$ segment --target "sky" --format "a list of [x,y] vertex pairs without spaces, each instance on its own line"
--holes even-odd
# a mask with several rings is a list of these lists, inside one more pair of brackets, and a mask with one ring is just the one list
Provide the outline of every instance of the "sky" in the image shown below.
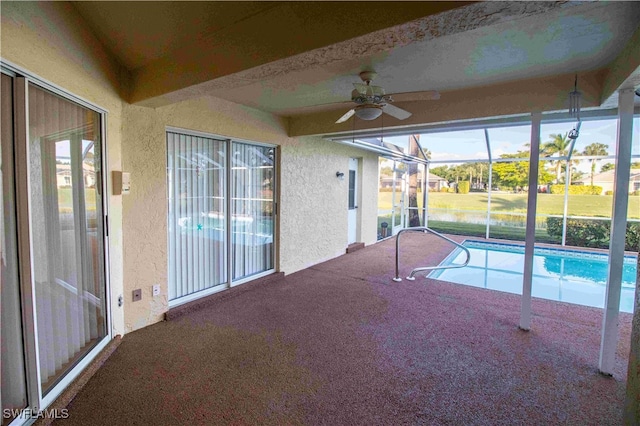
[[[420,142],[424,149],[431,151],[431,157],[432,161],[457,160],[488,159],[484,130],[475,130],[453,131],[420,135]],[[579,136],[576,142],[575,151],[580,152],[589,144],[597,142],[608,145],[609,155],[615,155],[616,149],[617,117],[605,120],[583,121],[580,129]],[[493,158],[497,158],[502,154],[529,150],[525,145],[530,139],[530,125],[525,125],[513,127],[494,128],[488,130]],[[541,144],[551,140],[550,135],[559,133],[563,135],[574,128],[575,122],[565,123],[542,123],[541,128]],[[640,155],[640,118],[635,116],[632,144],[632,155]],[[386,137],[385,141],[394,143],[400,146],[406,146],[407,136],[400,137]],[[589,170],[591,164],[587,161],[582,161],[577,167],[585,172]],[[600,166],[605,163],[614,161],[602,160]],[[635,158],[631,161],[640,161],[640,158]]]
[[[67,140],[56,141],[56,160],[64,162],[70,161],[70,142]],[[94,143],[91,141],[83,140],[82,142],[83,150],[87,148],[88,145]],[[93,147],[90,151],[93,152]]]

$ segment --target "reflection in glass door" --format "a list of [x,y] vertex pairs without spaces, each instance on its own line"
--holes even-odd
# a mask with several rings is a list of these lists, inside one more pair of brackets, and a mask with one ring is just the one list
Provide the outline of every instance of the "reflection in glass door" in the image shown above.
[[105,292],[104,241],[101,184],[101,130],[99,114],[33,85],[29,85],[29,199],[32,258],[32,279],[34,283],[38,354],[41,394],[45,396],[59,380],[107,334]]

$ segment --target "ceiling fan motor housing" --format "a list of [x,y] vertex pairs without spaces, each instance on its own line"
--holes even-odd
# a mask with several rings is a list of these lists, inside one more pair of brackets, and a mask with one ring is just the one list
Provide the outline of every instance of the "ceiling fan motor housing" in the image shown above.
[[388,97],[382,94],[378,93],[362,93],[356,89],[354,89],[351,94],[352,98],[351,97],[352,101],[360,105],[369,103],[369,104],[373,103],[375,104],[389,101],[387,100]]
[[377,73],[373,71],[361,71],[359,75],[362,81],[366,83],[368,83],[372,81],[377,75]]

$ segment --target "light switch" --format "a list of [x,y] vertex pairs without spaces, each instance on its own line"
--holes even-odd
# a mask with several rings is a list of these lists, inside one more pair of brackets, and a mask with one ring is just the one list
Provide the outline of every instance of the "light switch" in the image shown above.
[[126,172],[122,172],[122,195],[126,195],[130,193],[130,188],[131,184],[130,173]]
[[130,193],[131,181],[130,173],[126,172],[118,171],[113,170],[112,173],[112,183],[113,195],[125,195]]

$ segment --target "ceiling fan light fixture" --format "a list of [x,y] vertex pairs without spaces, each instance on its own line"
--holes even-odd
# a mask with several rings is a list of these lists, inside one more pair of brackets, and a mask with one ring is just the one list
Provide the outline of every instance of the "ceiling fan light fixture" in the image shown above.
[[381,116],[382,112],[382,107],[375,105],[368,105],[355,109],[355,115],[362,120],[369,121],[373,120]]

